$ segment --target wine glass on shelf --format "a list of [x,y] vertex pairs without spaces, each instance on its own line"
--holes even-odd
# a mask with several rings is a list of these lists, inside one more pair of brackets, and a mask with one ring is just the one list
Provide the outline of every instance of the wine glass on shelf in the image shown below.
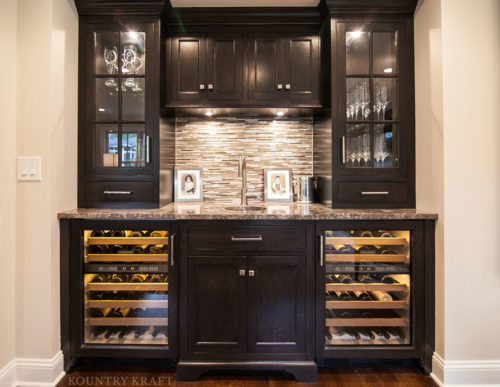
[[360,167],[361,165],[361,159],[363,158],[362,145],[361,136],[357,136],[353,139],[355,139],[355,145],[356,143],[355,150],[355,157],[357,162],[357,166]]
[[381,146],[383,139],[384,131],[380,128],[375,128],[374,137],[374,157],[377,166],[380,166],[382,159],[382,146]]
[[[104,59],[106,67],[106,72],[111,75],[116,74],[118,69],[117,60],[118,62],[118,51],[116,47],[109,49],[106,46],[104,49]],[[107,78],[105,82],[105,86],[110,87],[115,87],[117,86],[115,78]]]
[[368,167],[371,159],[370,144],[370,136],[367,132],[362,135],[362,144],[361,155],[363,159],[365,168],[366,167]]
[[390,154],[388,150],[386,141],[385,136],[385,132],[384,134],[383,130],[380,136],[380,156],[382,165],[382,167],[385,160]]
[[386,80],[382,81],[381,80],[380,87],[379,98],[381,106],[382,112],[382,120],[385,120],[385,112],[388,105],[390,101],[388,98],[388,94],[387,85],[385,81]]
[[354,167],[356,159],[357,152],[356,149],[356,141],[354,137],[351,137],[348,142],[349,144],[348,158],[350,161],[350,166],[353,167]]
[[370,94],[369,87],[367,83],[367,81],[361,81],[359,85],[359,92],[361,109],[361,113],[362,119],[367,119],[370,113],[370,109],[366,107],[370,104]]

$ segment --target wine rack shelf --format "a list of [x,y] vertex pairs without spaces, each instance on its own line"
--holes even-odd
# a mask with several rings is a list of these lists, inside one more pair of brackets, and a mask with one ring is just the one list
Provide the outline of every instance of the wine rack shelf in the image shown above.
[[168,245],[168,237],[90,237],[86,240],[88,245]]
[[402,263],[407,262],[408,258],[406,255],[402,254],[330,254],[326,253],[325,256],[325,260],[328,264],[328,262],[366,262],[393,262]]
[[329,327],[407,327],[409,324],[409,320],[405,318],[325,318],[325,325]]
[[97,317],[95,318],[88,318],[87,322],[89,326],[168,326],[168,318],[166,318],[150,317],[152,318],[144,317]]
[[399,345],[404,344],[402,339],[391,335],[389,339],[387,339],[382,336],[378,336],[373,340],[367,336],[361,335],[360,339],[358,340],[353,337],[349,335],[343,335],[341,336],[336,336],[330,340],[327,339],[325,343],[327,346],[338,345],[347,345],[345,344],[354,345]]
[[87,290],[92,291],[155,291],[168,291],[168,283],[146,283],[87,283]]
[[168,254],[87,254],[87,262],[168,262]]
[[335,283],[331,284],[326,284],[326,291],[374,291],[378,290],[383,291],[401,291],[405,292],[408,291],[407,285],[402,283],[391,284],[379,283],[372,283],[368,284],[362,283]]
[[103,335],[98,336],[87,339],[87,343],[92,344],[121,345],[136,345],[138,344],[143,345],[167,345],[168,341],[163,334],[156,337],[141,335],[141,338],[135,338],[133,333],[120,339],[115,335],[108,338],[104,338]]
[[406,238],[398,237],[325,237],[325,245],[349,245],[353,246],[374,245],[383,245],[404,246],[408,246],[408,241]]
[[138,308],[147,309],[145,308],[168,309],[168,300],[90,300],[86,302],[87,308],[134,308],[132,309]]
[[334,309],[336,308],[341,309],[409,309],[409,304],[405,301],[326,301],[324,306],[328,309]]

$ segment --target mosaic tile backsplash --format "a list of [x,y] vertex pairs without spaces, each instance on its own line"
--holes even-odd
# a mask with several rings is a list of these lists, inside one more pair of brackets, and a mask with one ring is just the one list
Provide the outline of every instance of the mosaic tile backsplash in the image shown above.
[[204,189],[204,202],[239,202],[241,190],[241,179],[237,176],[239,155],[245,156],[247,165],[247,193],[256,196],[247,198],[250,204],[264,201],[264,168],[288,168],[292,170],[292,176],[313,175],[313,117],[291,118],[285,120],[238,118],[223,118],[209,119],[190,117],[192,118],[176,118],[175,137],[175,164],[177,168],[198,167],[202,169]]

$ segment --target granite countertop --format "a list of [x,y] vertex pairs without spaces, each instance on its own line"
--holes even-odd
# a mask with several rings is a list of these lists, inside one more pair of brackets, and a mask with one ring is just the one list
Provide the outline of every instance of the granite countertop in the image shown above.
[[272,204],[252,204],[263,208],[256,211],[226,209],[232,207],[238,208],[239,206],[232,204],[196,203],[172,203],[157,209],[99,209],[95,208],[85,209],[81,208],[58,213],[58,219],[151,219],[196,220],[395,220],[418,219],[437,219],[438,215],[434,213],[412,209],[333,209],[321,204],[280,203]]

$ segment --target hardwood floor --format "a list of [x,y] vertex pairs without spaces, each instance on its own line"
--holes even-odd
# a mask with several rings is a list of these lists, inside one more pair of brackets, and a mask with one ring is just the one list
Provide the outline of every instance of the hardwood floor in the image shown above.
[[66,376],[58,383],[57,387],[81,386],[114,386],[135,387],[159,386],[163,387],[170,386],[186,387],[190,386],[209,387],[282,387],[297,386],[306,387],[310,386],[349,387],[432,387],[437,386],[431,378],[423,375],[417,370],[410,368],[360,368],[338,369],[320,369],[317,383],[296,383],[293,378],[274,374],[264,375],[211,375],[203,377],[199,382],[177,383],[175,372],[162,369],[121,368],[104,368],[99,370],[81,367],[71,374]]

